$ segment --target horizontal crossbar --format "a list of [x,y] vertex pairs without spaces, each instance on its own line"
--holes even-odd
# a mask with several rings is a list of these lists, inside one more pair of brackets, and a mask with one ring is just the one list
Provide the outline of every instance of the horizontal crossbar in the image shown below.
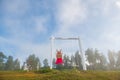
[[61,40],[79,40],[79,38],[68,38],[58,37],[54,37],[50,39]]

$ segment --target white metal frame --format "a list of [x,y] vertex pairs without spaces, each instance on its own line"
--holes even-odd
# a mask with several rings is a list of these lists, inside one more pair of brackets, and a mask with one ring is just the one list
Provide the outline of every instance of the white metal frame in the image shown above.
[[57,37],[53,37],[53,36],[49,39],[51,39],[51,58],[50,65],[50,69],[52,69],[52,61],[53,57],[52,59],[54,47],[54,40],[78,40],[79,46],[79,53],[81,53],[82,60],[83,70],[88,70],[86,68],[85,59],[85,55],[82,51],[81,40],[80,42],[80,37],[74,38],[67,38]]

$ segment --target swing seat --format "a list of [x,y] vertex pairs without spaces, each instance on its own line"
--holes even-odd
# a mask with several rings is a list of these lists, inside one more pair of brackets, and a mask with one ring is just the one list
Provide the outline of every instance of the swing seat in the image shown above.
[[62,58],[57,58],[56,63],[57,64],[62,64],[63,62]]

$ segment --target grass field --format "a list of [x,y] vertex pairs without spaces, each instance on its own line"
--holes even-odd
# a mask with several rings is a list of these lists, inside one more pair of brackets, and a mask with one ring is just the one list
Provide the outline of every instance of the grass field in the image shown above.
[[39,72],[27,72],[23,71],[25,72],[21,71],[0,71],[0,80],[120,80],[120,72],[118,71],[85,71],[69,70],[64,70],[60,71],[56,70],[51,70],[53,71],[43,73]]

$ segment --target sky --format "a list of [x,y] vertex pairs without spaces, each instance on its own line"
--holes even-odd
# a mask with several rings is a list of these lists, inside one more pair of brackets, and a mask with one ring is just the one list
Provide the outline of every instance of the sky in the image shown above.
[[[104,52],[106,56],[108,49],[117,51],[120,50],[120,0],[0,0],[0,51],[4,53],[4,54],[8,56],[10,55],[14,57],[14,58],[18,58],[23,63],[30,54],[34,54],[40,58],[40,60],[42,60],[47,57],[49,61],[50,59],[50,38],[51,36],[60,37],[80,37],[82,45],[82,48],[83,52],[88,48],[97,48],[100,52]],[[63,49],[63,54],[66,49],[66,55],[72,54],[73,48],[75,52],[78,48],[78,43],[75,41],[55,41],[55,49],[59,49],[59,48]]]

